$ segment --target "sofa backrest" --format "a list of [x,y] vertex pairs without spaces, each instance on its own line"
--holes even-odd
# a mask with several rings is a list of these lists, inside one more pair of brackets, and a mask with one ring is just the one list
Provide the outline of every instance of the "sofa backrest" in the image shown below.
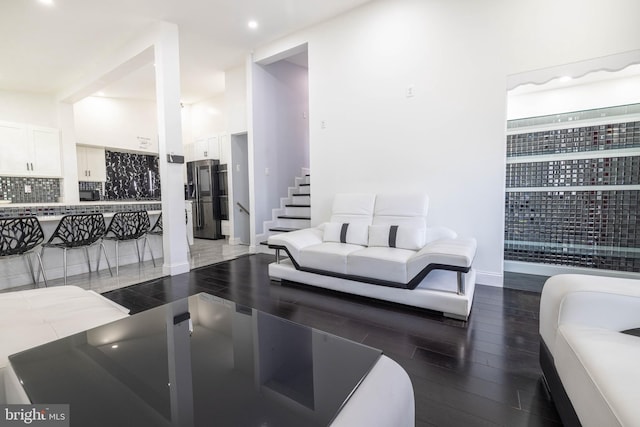
[[374,194],[352,193],[340,193],[335,196],[332,209],[332,214],[330,222],[341,223],[365,223],[371,226],[373,216],[376,197]]
[[426,229],[428,206],[428,196],[425,194],[380,194],[376,196],[373,220],[373,225],[391,225],[408,226]]

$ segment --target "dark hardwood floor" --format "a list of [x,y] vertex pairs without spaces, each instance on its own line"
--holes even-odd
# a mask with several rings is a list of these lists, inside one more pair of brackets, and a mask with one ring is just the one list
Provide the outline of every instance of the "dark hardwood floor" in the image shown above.
[[[557,426],[561,425],[556,411],[542,383],[538,357],[539,338],[538,334],[539,292],[519,289],[517,283],[510,283],[515,289],[477,286],[469,322],[448,319],[439,314],[298,285],[281,285],[269,280],[266,266],[275,259],[271,256],[261,254],[247,256],[191,271],[187,274],[159,279],[105,293],[106,297],[131,309],[131,314],[200,292],[207,292],[303,324],[381,349],[409,373],[416,394],[416,426]],[[509,275],[507,281],[518,282],[518,275]]]

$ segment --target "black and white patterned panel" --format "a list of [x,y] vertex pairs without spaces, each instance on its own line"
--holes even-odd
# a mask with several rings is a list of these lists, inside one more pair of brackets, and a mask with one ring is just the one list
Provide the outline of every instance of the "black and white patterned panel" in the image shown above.
[[105,152],[107,179],[105,185],[105,199],[109,200],[154,199],[159,199],[161,195],[160,183],[159,164],[157,156],[147,155],[110,151]]

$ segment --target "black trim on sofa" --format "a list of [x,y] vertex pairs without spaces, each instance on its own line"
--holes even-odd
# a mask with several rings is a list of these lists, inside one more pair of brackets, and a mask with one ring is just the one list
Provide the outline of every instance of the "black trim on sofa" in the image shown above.
[[571,402],[563,386],[560,378],[556,369],[553,357],[542,337],[540,337],[540,346],[539,355],[540,365],[542,369],[544,382],[551,396],[557,411],[562,421],[564,427],[580,427],[582,426]]
[[468,273],[472,267],[462,267],[443,264],[437,264],[433,263],[428,265],[422,270],[412,279],[407,284],[403,283],[377,279],[369,277],[345,274],[310,268],[300,266],[285,246],[281,245],[268,245],[269,248],[277,250],[284,250],[287,254],[296,270],[355,281],[383,286],[406,289],[410,290],[415,289],[430,272],[434,270],[444,270],[462,273]]

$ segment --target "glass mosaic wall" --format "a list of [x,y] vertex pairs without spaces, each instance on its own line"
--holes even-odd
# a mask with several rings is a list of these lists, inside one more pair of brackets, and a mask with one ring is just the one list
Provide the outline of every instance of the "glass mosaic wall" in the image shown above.
[[[508,122],[505,209],[505,260],[519,261],[634,272],[640,272],[640,231],[638,227],[638,212],[640,208],[640,119],[637,106],[624,106],[600,110],[599,115],[589,112],[567,113],[568,117],[587,117],[583,120],[558,123],[556,117],[526,119],[530,126],[523,126],[522,121]],[[616,117],[611,111],[635,113]],[[599,123],[593,125],[594,117],[599,117]]]
[[159,165],[158,156],[109,151],[105,151],[107,181],[105,183],[105,192],[104,196],[105,200],[159,200],[161,196]]
[[9,200],[13,203],[47,203],[58,202],[61,195],[60,184],[60,179],[54,178],[11,177],[0,177],[0,200]]

